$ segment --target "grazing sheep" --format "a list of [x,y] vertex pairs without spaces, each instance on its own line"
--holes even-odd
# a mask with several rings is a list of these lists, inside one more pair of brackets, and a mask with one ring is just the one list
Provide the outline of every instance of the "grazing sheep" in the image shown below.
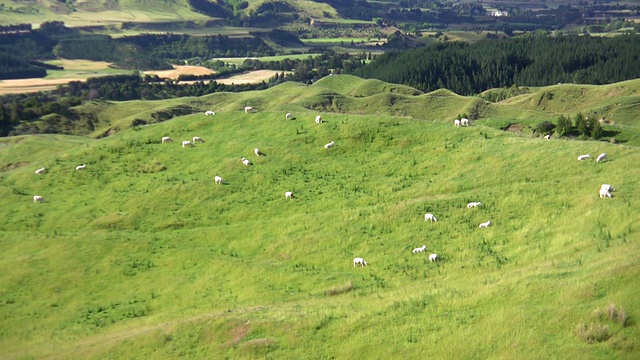
[[82,170],[86,168],[86,164],[81,164],[83,165],[76,166],[75,169],[76,170]]
[[488,228],[491,223],[491,221],[486,221],[488,222],[481,223],[479,226],[479,228]]
[[166,143],[174,141],[169,137],[167,136],[163,137],[162,138],[162,143]]
[[266,156],[266,154],[262,152],[257,148],[255,148],[254,151],[255,155],[258,156]]
[[182,147],[184,148],[189,147],[193,147],[194,145],[191,141],[185,140],[186,141],[182,141]]
[[606,153],[603,153],[601,154],[597,157],[596,162],[598,163],[608,160],[607,155]]
[[467,118],[462,118],[460,121],[460,125],[463,126],[469,126],[469,119]]
[[36,174],[40,175],[44,173],[45,169],[45,167],[42,167],[42,168],[35,170],[35,174]]
[[601,188],[599,192],[599,197],[602,198],[612,198],[612,196],[610,192],[608,190],[604,189]]
[[578,161],[581,161],[585,159],[590,158],[590,154],[586,154],[578,156]]
[[287,191],[286,193],[285,191],[285,199],[292,199],[293,197],[293,193],[291,191]]
[[196,136],[194,137],[193,137],[192,141],[195,145],[196,142],[200,142],[202,143],[206,142],[200,137]]
[[481,205],[483,203],[479,202],[471,202],[467,204],[467,208],[473,208]]
[[293,115],[290,113],[286,113],[285,118],[287,120],[293,119]]
[[254,109],[250,106],[246,106],[244,109],[244,112],[247,113],[254,111],[252,110]]
[[455,119],[454,122],[454,126],[458,127],[462,124],[461,123],[459,119]]
[[34,195],[36,196],[33,196],[34,203],[43,202],[45,201],[43,197],[38,195]]
[[361,258],[358,257],[353,259],[353,265],[355,268],[357,264],[359,264],[363,267],[367,265],[369,263],[362,258]]
[[206,117],[207,116],[211,115],[215,115],[215,112],[213,111],[209,111],[211,110],[205,112]]
[[414,248],[412,252],[413,254],[425,251],[426,247],[426,245],[421,246],[423,247]]
[[435,254],[430,254],[429,256],[429,260],[432,262],[436,262],[438,259],[438,255],[434,253]]
[[324,145],[325,150],[326,149],[333,148],[335,146],[335,142],[333,141],[332,141],[329,143]]
[[602,198],[612,198],[612,193],[611,195],[610,191],[616,191],[608,184],[603,184],[600,189],[599,192],[599,197]]
[[429,221],[429,220],[433,222],[437,222],[437,218],[432,214],[430,213],[426,213],[424,217],[425,221]]
[[248,165],[252,165],[252,163],[247,159],[243,157],[241,160],[241,162],[245,165],[250,166]]
[[215,176],[214,178],[215,184],[223,184],[224,181],[222,177],[218,176]]
[[315,119],[315,122],[319,124],[323,122],[322,119],[321,115],[317,115]]
[[548,134],[544,136],[544,139],[549,140],[550,138],[550,134]]
[[615,191],[615,189],[609,184],[602,184],[601,187],[601,189],[605,189],[607,191]]

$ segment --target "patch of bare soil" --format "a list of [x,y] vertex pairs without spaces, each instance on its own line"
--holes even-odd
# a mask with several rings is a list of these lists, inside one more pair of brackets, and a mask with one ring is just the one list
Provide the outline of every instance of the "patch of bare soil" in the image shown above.
[[520,124],[510,124],[502,130],[507,131],[512,132],[520,135],[524,127]]

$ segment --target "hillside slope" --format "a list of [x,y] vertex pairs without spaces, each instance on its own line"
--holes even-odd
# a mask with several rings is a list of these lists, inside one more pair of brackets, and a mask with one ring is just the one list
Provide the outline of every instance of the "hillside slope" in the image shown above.
[[316,111],[366,115],[391,115],[452,124],[454,118],[465,113],[473,120],[501,130],[513,122],[531,128],[544,121],[556,122],[560,115],[572,117],[579,113],[589,117],[608,120],[603,124],[607,140],[611,137],[628,145],[640,146],[640,124],[637,120],[637,115],[640,110],[640,79],[607,85],[593,86],[573,84],[558,85],[529,89],[528,93],[496,103],[492,103],[475,96],[460,96],[444,89],[428,93],[422,93],[414,88],[373,80],[368,80],[348,75],[327,76],[310,86],[297,83],[287,82],[263,91],[232,93],[216,93],[196,98],[183,98],[159,101],[92,102],[71,109],[71,116],[54,115],[44,118],[51,125],[41,124],[40,129],[67,123],[71,128],[64,130],[69,133],[99,137],[132,127],[137,124],[161,122],[179,115],[202,112],[212,109],[216,111],[239,111],[247,105],[259,110],[282,111]]
[[[454,128],[445,114],[452,111],[450,100],[461,108],[473,100],[442,92],[418,95],[384,93],[353,99],[343,93],[371,94],[356,84],[342,84],[342,90],[328,80],[309,86],[285,84],[263,92],[212,95],[185,101],[216,110],[217,115],[192,114],[148,126],[138,126],[101,139],[43,135],[0,139],[0,343],[3,358],[193,358],[350,358],[418,358],[428,353],[435,358],[529,358],[634,359],[640,355],[638,288],[640,239],[635,200],[640,198],[640,148],[602,142],[546,140],[518,136],[483,125],[481,120],[467,128]],[[328,95],[351,110],[372,111],[364,115],[304,110]],[[396,112],[382,101],[392,96],[417,118],[389,116]],[[609,162],[576,161],[579,154],[608,152]],[[596,191],[605,182],[616,188],[612,199],[599,199]],[[183,149],[179,142],[199,135],[207,142]],[[353,267],[352,258],[362,256],[369,262],[368,267]],[[436,214],[438,222],[424,222],[425,212]],[[240,108],[254,104],[257,112],[245,114]],[[498,114],[507,104],[486,105]],[[216,174],[227,180],[223,186],[212,183]],[[42,195],[47,202],[34,204],[31,196]],[[284,120],[284,111],[293,111],[297,119]],[[482,201],[480,208],[466,208],[469,201]],[[172,136],[174,143],[160,144],[161,136]],[[477,225],[490,219],[492,226],[480,230]],[[438,253],[439,262],[428,262],[430,253]],[[323,125],[312,122],[316,114],[323,115]],[[241,158],[248,157],[255,165],[243,166]],[[294,199],[285,200],[284,191],[293,191]],[[323,145],[333,140],[337,146],[326,150]],[[84,171],[73,170],[80,163],[88,164]],[[268,156],[255,157],[255,146]],[[411,253],[424,244],[427,252]],[[33,174],[44,165],[45,175]]]
[[[233,1],[220,2],[213,0],[194,1],[190,0],[95,0],[87,1],[83,0],[62,2],[55,0],[34,0],[26,1],[6,0],[0,10],[0,25],[27,23],[41,23],[47,21],[62,21],[69,27],[104,26],[131,23],[141,24],[148,23],[168,23],[166,24],[191,21],[203,25],[207,20],[223,18],[232,18]],[[330,5],[306,0],[284,0],[276,3],[285,5],[280,5],[280,10],[274,13],[279,14],[284,12],[294,14],[296,19],[300,16],[304,16],[319,19],[340,19],[340,15]],[[274,5],[264,5],[268,1],[260,0],[249,0],[244,8],[238,9],[238,14],[251,15],[258,15],[264,11],[273,17]]]

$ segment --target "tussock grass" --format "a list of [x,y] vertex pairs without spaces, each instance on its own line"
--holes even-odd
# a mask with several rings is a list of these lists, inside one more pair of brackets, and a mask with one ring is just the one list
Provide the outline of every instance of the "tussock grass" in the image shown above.
[[[618,332],[627,325],[628,317],[624,309],[612,303],[604,308],[596,308],[592,313],[588,321],[580,323],[575,329],[582,340],[590,344],[607,341],[614,335],[614,332]],[[619,339],[615,342],[618,343]]]

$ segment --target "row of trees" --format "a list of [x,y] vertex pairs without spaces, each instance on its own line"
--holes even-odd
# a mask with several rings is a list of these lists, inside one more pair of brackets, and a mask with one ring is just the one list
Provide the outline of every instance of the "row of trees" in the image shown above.
[[372,62],[356,71],[355,75],[367,78],[376,78],[388,82],[404,84],[426,91],[445,88],[464,95],[473,95],[492,88],[507,88],[515,84],[527,86],[544,86],[560,83],[575,83],[606,84],[640,77],[640,37],[633,35],[623,35],[611,38],[570,35],[551,37],[533,34],[517,38],[507,39],[488,39],[475,44],[455,43],[441,43],[402,52],[389,52],[375,58]]
[[590,138],[594,140],[597,140],[601,138],[603,134],[603,130],[600,121],[594,117],[590,118],[586,118],[580,113],[574,116],[574,121],[572,122],[570,117],[562,115],[558,118],[557,122],[558,124],[556,130],[559,137],[575,134],[583,138]]

